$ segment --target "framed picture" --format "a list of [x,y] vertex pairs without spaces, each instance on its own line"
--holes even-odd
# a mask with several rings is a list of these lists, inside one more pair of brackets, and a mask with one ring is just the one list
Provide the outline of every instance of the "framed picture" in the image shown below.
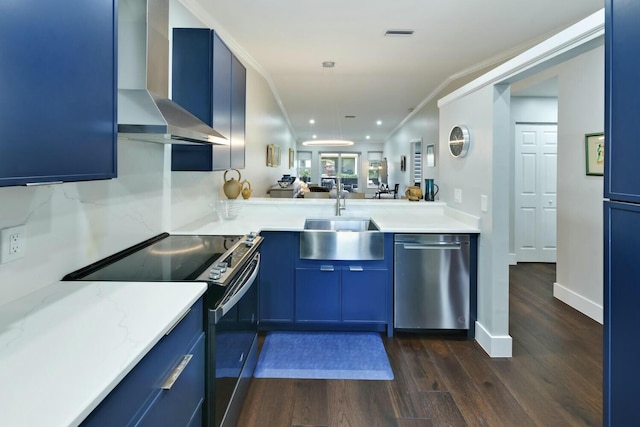
[[586,168],[586,175],[602,176],[604,172],[604,152],[605,142],[604,133],[585,134],[585,146]]
[[406,156],[402,155],[400,159],[400,169],[402,172],[406,171]]
[[276,167],[280,165],[280,146],[273,144],[267,145],[266,162],[266,166],[271,167]]
[[427,167],[435,167],[435,144],[431,144],[426,146],[425,153],[425,163]]
[[289,148],[289,166],[288,164],[289,169],[293,168],[294,166],[294,150],[291,148]]

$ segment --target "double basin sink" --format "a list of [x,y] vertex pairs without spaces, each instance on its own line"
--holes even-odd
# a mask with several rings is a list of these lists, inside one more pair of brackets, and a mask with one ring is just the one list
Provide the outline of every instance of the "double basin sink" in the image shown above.
[[300,259],[329,260],[379,260],[384,259],[384,235],[373,220],[367,218],[334,217],[330,218],[306,219],[303,231],[300,234]]

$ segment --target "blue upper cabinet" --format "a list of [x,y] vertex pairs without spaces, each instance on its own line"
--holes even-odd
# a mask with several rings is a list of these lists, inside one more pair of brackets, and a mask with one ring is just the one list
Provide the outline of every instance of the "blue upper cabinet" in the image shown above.
[[640,41],[640,27],[637,23],[640,18],[640,1],[621,1],[607,0],[606,5],[606,24],[605,41],[606,45],[605,66],[606,83],[605,88],[606,109],[605,118],[606,139],[605,144],[605,197],[615,200],[640,203],[640,140],[637,126],[640,115],[640,87],[637,80],[640,75],[640,57],[637,52]]
[[116,177],[117,92],[116,3],[112,0],[63,0],[52,2],[32,0],[3,2],[0,11],[0,135],[0,186],[22,185],[32,183],[107,179]]
[[232,57],[231,78],[232,78],[231,99],[231,134],[230,167],[237,169],[241,169],[245,168],[245,137],[246,115],[246,69],[236,57]]
[[229,49],[213,30],[206,29],[176,28],[173,32],[172,93],[173,100],[229,139],[229,145],[203,146],[172,146],[172,171],[212,171],[233,168],[244,168],[245,161],[244,140],[245,116],[246,71]]

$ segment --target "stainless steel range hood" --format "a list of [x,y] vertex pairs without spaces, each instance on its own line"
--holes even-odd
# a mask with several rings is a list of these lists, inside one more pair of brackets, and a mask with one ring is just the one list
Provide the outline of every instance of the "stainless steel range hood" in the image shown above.
[[168,81],[169,51],[168,30],[168,0],[120,0],[118,9],[118,136],[134,140],[171,144],[211,144],[228,145],[229,141],[222,135],[177,104],[168,99]]

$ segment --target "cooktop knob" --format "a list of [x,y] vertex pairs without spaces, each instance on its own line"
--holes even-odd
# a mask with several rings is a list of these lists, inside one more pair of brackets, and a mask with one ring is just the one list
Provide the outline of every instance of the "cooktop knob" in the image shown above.
[[225,262],[219,262],[218,264],[217,262],[216,268],[222,273],[224,273],[227,269],[227,263]]
[[209,278],[215,280],[219,279],[222,273],[220,269],[216,268],[212,268],[210,271]]

